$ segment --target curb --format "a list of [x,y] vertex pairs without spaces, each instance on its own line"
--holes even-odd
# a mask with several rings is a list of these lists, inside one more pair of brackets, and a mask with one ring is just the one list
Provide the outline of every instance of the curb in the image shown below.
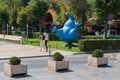
[[[44,57],[51,57],[48,55],[44,55],[40,56],[32,56],[20,57],[18,57],[22,59],[27,58],[31,58]],[[0,58],[0,60],[6,60],[11,58]],[[51,56],[52,56],[52,55],[51,54]]]

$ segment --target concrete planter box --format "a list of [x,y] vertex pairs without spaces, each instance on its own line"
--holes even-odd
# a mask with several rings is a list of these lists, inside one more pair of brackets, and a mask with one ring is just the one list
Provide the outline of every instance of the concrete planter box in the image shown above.
[[120,54],[117,54],[116,57],[116,59],[119,63],[120,61]]
[[90,56],[88,58],[88,65],[91,66],[97,67],[105,65],[109,64],[108,63],[108,59],[109,58],[105,57],[98,58]]
[[22,63],[18,65],[12,65],[8,63],[5,63],[4,66],[4,74],[10,77],[14,76],[12,75],[23,74],[27,74],[27,65],[24,63]]
[[48,70],[54,71],[55,72],[59,70],[66,70],[64,69],[68,70],[69,68],[69,61],[65,60],[61,61],[55,61],[51,59],[49,60],[48,61]]

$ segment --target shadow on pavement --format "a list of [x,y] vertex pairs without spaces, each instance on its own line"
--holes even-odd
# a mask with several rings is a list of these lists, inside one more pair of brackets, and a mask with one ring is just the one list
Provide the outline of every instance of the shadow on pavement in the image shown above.
[[62,73],[71,72],[75,72],[72,70],[58,70],[58,73]]
[[114,66],[106,65],[101,65],[103,66],[99,66],[99,68],[109,68]]
[[[106,53],[104,54],[109,53],[115,53],[120,52],[120,48],[119,50],[103,50],[103,53]],[[82,53],[91,54],[92,54],[93,51],[85,51]]]
[[14,75],[13,78],[21,78],[32,77],[32,76],[28,74],[26,75],[21,74],[17,75]]

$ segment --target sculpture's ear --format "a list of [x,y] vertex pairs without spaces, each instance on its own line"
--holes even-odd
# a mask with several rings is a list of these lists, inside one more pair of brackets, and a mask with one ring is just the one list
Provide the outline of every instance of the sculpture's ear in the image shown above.
[[74,19],[73,15],[67,12],[65,14],[70,18],[68,19],[74,20]]

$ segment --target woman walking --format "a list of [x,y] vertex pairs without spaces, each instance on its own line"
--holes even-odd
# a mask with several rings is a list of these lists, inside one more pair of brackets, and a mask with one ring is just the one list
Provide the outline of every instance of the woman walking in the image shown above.
[[41,40],[40,43],[40,47],[41,47],[40,51],[41,51],[46,48],[45,45],[45,37],[43,33],[41,33],[40,40]]

